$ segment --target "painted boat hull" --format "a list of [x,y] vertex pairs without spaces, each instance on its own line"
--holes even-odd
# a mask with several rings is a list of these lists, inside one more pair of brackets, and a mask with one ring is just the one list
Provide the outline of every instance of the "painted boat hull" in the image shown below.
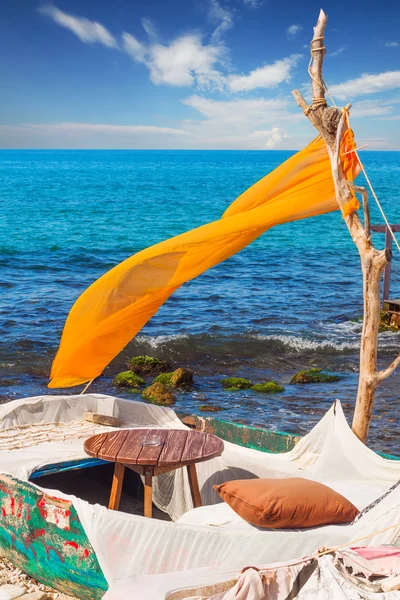
[[[4,555],[23,571],[42,583],[82,600],[100,600],[108,587],[107,583],[95,554],[73,505],[69,502],[44,493],[34,485],[0,473],[0,544]],[[280,453],[290,451],[301,437],[292,434],[253,427],[212,418],[204,418],[193,415],[180,415],[181,420],[189,427],[217,435],[223,439],[241,446],[271,453]],[[67,463],[48,465],[32,474],[31,479],[74,469],[83,469],[105,463],[96,459],[87,459]],[[388,458],[400,460],[399,457],[383,455]]]

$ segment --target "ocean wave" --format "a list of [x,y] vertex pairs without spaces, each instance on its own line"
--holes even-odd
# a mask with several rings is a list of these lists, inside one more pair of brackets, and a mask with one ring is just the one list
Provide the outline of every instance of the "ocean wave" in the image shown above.
[[[310,338],[299,335],[249,333],[226,335],[222,335],[206,333],[202,334],[189,334],[185,333],[170,335],[141,335],[135,338],[132,343],[136,350],[149,351],[171,352],[175,355],[181,355],[188,358],[201,355],[216,356],[226,355],[232,357],[256,357],[261,354],[273,354],[278,351],[285,354],[316,353],[332,354],[345,353],[358,353],[360,346],[360,335],[355,331],[351,336],[332,335],[322,338]],[[379,344],[379,349],[385,351],[398,350],[399,340],[399,334],[387,332],[380,335]]]
[[269,335],[255,334],[253,337],[260,340],[276,343],[277,346],[283,346],[298,352],[302,352],[306,350],[316,351],[320,350],[335,351],[347,351],[358,350],[360,346],[359,340],[351,341],[341,341],[341,342],[330,340],[314,340],[301,337],[282,335]]
[[[267,341],[281,345],[297,352],[307,351],[328,351],[335,352],[358,351],[360,348],[360,335],[349,337],[346,340],[340,339],[336,336],[331,339],[311,339],[299,336],[279,335],[272,335],[254,334],[254,338],[261,340]],[[379,341],[379,349],[390,350],[394,350],[398,348],[399,344],[399,334],[396,332],[385,332],[380,334]]]
[[172,334],[168,335],[159,335],[153,336],[139,335],[133,340],[137,343],[147,345],[154,349],[156,349],[162,346],[166,345],[171,342],[175,342],[181,340],[187,340],[191,337],[187,334]]

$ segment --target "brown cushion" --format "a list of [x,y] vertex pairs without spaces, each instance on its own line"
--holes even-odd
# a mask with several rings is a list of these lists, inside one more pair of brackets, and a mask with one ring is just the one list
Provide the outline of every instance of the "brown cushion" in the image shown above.
[[246,521],[258,527],[271,528],[305,528],[328,524],[346,523],[352,521],[359,512],[353,504],[341,495],[323,484],[302,478],[288,478],[286,479],[264,479],[236,480],[214,486],[225,502]]

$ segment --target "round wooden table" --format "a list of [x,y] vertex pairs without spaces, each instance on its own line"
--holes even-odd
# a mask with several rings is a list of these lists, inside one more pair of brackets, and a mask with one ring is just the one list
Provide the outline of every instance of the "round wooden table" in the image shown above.
[[89,456],[115,463],[112,486],[108,508],[118,511],[121,495],[124,475],[126,467],[144,476],[144,514],[147,518],[152,516],[152,480],[153,476],[175,470],[186,466],[194,507],[202,506],[196,470],[196,463],[206,461],[222,454],[224,446],[222,440],[213,435],[190,430],[158,429],[122,429],[89,437],[84,444],[85,451]]

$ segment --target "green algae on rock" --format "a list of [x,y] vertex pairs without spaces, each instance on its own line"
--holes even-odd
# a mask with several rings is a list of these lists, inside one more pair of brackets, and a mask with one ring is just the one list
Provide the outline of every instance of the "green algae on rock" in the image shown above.
[[322,369],[312,368],[308,370],[302,370],[293,376],[289,384],[299,384],[320,383],[338,382],[341,378],[336,375],[331,375],[323,372]]
[[393,315],[389,312],[383,309],[380,313],[379,332],[400,332],[400,327],[398,323],[393,319]]
[[121,372],[115,376],[113,380],[113,384],[117,387],[126,388],[137,388],[141,386],[145,385],[145,381],[139,376],[131,370]]
[[173,376],[173,372],[167,372],[165,373],[161,373],[153,380],[153,384],[156,383],[161,383],[166,385],[170,385],[172,374]]
[[226,391],[234,391],[248,389],[252,387],[252,384],[250,380],[243,378],[235,377],[231,377],[223,380],[221,382]]
[[190,386],[193,382],[193,373],[190,369],[179,368],[172,372],[164,373],[159,374],[154,380],[153,383],[158,383],[158,382],[175,387],[181,387]]
[[199,406],[199,410],[203,412],[216,412],[226,410],[224,407],[222,407],[210,404],[211,405],[205,404]]
[[140,375],[153,375],[155,374],[169,372],[171,368],[168,362],[152,357],[145,355],[133,357],[129,360],[128,368],[132,371]]
[[263,383],[252,385],[250,389],[257,392],[264,393],[279,393],[283,392],[285,388],[274,381],[268,381]]
[[176,401],[176,397],[171,393],[166,385],[160,382],[156,382],[144,389],[142,393],[142,398],[154,404],[166,406],[170,406]]

